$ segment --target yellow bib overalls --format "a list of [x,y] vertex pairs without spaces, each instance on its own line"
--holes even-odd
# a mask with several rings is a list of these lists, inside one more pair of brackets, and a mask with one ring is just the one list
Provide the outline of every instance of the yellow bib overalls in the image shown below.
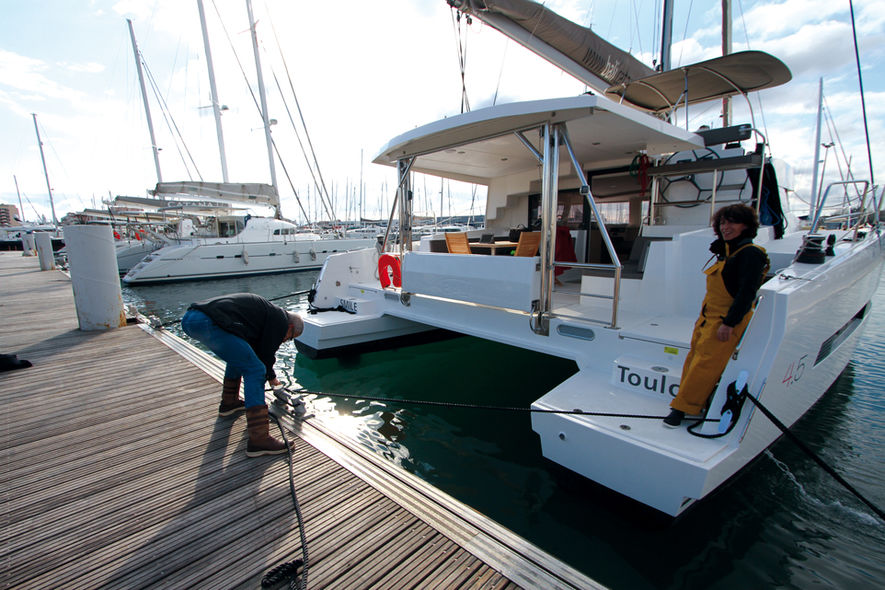
[[734,328],[731,336],[725,343],[717,338],[717,331],[728,312],[734,300],[727,290],[721,273],[727,260],[745,248],[752,247],[762,248],[754,244],[745,244],[732,253],[728,253],[729,247],[726,243],[726,258],[718,261],[704,271],[706,275],[706,292],[700,315],[695,325],[688,354],[685,359],[677,396],[670,403],[671,408],[682,411],[689,415],[700,414],[737,345],[753,314],[752,308]]

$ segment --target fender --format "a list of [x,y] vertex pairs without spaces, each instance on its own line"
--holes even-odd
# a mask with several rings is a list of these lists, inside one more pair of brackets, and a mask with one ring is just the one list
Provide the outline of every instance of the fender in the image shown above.
[[379,278],[382,288],[386,288],[392,285],[397,288],[402,287],[401,274],[401,266],[399,258],[390,254],[384,254],[379,257],[378,266]]

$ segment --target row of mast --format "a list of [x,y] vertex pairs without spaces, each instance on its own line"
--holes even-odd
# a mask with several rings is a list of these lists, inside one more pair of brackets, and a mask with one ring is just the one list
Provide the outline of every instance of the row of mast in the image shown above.
[[[271,181],[275,193],[279,194],[273,151],[273,142],[270,129],[271,123],[267,114],[268,110],[259,52],[256,27],[253,15],[251,0],[246,0],[247,11],[249,20],[259,91],[260,108],[265,136]],[[221,119],[221,107],[219,103],[204,8],[202,0],[197,0],[210,84],[211,100],[217,135],[223,182],[228,183],[229,179]],[[163,183],[159,157],[159,149],[156,141],[142,67],[142,63],[138,49],[131,19],[127,19],[148,128],[158,183]],[[281,218],[280,206],[275,206],[275,218]]]

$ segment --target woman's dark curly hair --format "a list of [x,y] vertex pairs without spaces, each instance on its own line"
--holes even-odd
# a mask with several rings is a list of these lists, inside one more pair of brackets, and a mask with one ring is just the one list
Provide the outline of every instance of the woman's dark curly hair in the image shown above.
[[717,236],[722,239],[720,231],[720,224],[723,219],[730,222],[743,224],[747,227],[741,235],[742,238],[755,238],[759,227],[758,217],[755,209],[746,205],[740,203],[727,206],[720,209],[715,213],[713,220],[713,228]]

